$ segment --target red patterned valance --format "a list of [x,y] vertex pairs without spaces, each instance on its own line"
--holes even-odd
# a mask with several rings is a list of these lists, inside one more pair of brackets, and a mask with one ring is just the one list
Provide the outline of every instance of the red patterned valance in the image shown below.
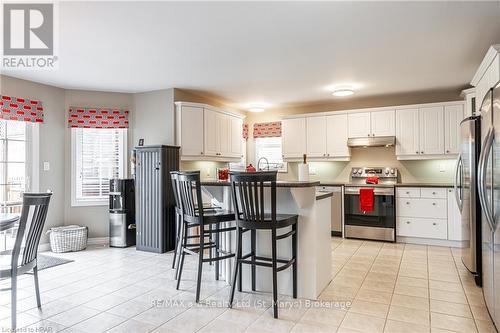
[[248,124],[244,123],[246,124],[243,124],[243,129],[242,133],[243,137],[245,140],[248,139],[249,135],[249,128]]
[[44,119],[43,107],[41,101],[36,100],[32,100],[21,98],[13,97],[5,95],[1,95],[1,108],[0,119],[42,123]]
[[116,108],[104,108],[82,107],[69,107],[68,127],[77,128],[128,128],[128,112],[130,111]]
[[267,122],[265,123],[256,123],[254,124],[253,133],[253,137],[255,138],[276,137],[281,137],[281,122]]

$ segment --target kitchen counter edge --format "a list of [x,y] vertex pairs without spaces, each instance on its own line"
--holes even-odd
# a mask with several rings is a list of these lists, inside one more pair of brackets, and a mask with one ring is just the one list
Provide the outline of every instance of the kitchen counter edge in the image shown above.
[[[277,187],[299,188],[312,187],[320,186],[320,182],[318,181],[277,181]],[[209,180],[207,181],[201,181],[201,185],[204,186],[230,186],[231,184],[230,182],[226,181],[221,181]]]

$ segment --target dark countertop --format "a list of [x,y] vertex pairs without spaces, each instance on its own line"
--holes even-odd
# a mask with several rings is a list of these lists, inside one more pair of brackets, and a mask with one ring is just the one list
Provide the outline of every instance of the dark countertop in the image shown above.
[[448,183],[400,183],[395,185],[397,186],[395,187],[433,187],[450,188],[454,187],[454,184]]
[[[319,186],[321,182],[317,181],[277,181],[277,187],[298,188]],[[205,181],[201,181],[201,185],[204,186],[230,186],[230,182],[228,181],[207,180]]]
[[326,182],[321,181],[320,184],[320,186],[343,186],[347,183],[346,182],[334,181],[324,181]]
[[333,196],[333,192],[316,192],[316,200],[321,200],[326,198],[331,197]]
[[[406,183],[401,183],[395,184],[395,187],[436,187],[447,188],[454,187],[454,184],[450,183],[444,183],[414,182],[404,182]],[[363,184],[351,184],[347,182],[325,181],[321,181],[319,186],[344,186],[348,185],[353,186],[363,186]]]

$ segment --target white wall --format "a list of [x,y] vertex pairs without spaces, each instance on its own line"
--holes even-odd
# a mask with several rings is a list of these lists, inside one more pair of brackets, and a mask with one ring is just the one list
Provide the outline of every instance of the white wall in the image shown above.
[[[32,99],[41,100],[43,104],[44,112],[44,123],[39,125],[39,191],[45,191],[49,189],[53,191],[53,195],[51,199],[45,229],[58,225],[62,225],[64,221],[65,200],[66,196],[64,182],[65,162],[64,158],[65,136],[65,110],[64,105],[65,91],[59,88],[10,77],[4,75],[0,75],[0,94]],[[50,162],[50,171],[43,171],[43,162]],[[44,235],[41,242],[47,242],[47,237]]]

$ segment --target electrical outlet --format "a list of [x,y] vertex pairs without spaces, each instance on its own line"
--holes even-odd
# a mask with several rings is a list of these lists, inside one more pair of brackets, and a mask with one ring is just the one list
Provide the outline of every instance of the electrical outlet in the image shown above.
[[48,162],[43,162],[43,171],[49,171],[50,169],[50,163]]
[[442,173],[446,171],[446,167],[445,164],[441,163],[440,165],[439,163],[439,172],[443,172]]
[[317,173],[316,169],[315,167],[311,167],[310,165],[309,171],[309,175],[316,175]]
[[208,179],[211,175],[211,171],[210,168],[207,168],[206,171],[206,176]]

